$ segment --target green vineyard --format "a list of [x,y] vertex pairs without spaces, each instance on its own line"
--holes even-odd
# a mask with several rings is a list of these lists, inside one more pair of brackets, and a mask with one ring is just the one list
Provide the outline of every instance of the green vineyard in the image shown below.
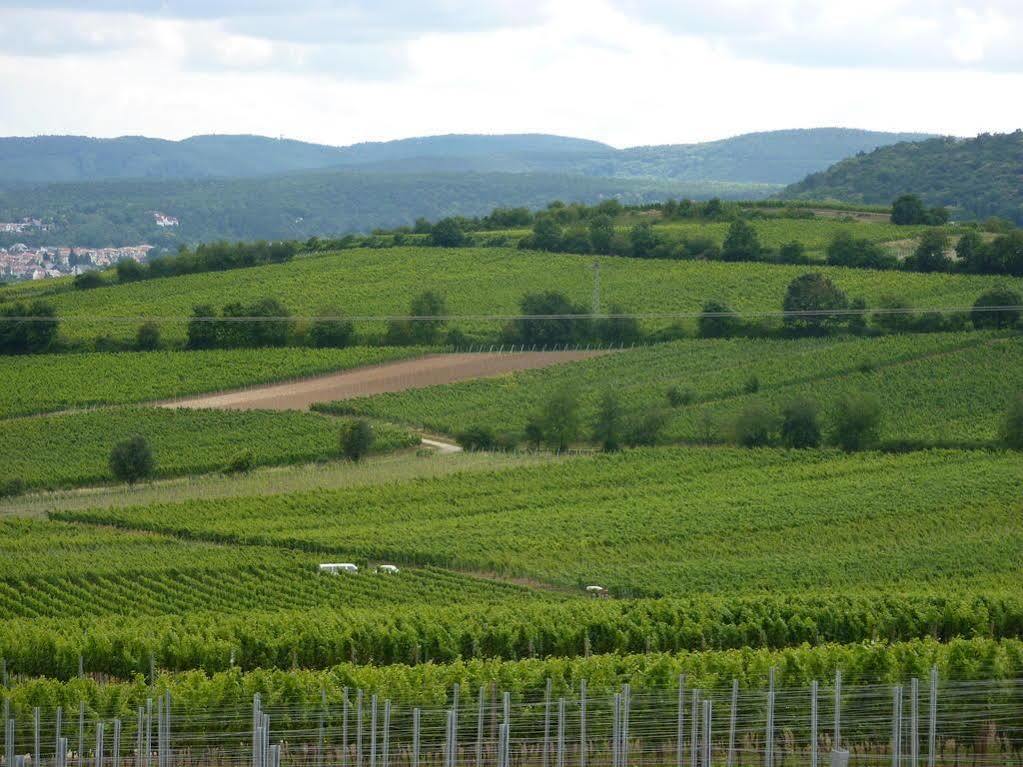
[[[0,461],[9,477],[18,477],[29,487],[55,488],[113,481],[107,459],[114,444],[136,433],[148,438],[155,456],[157,477],[223,471],[235,455],[243,451],[250,453],[254,465],[298,463],[341,458],[338,420],[301,412],[229,411],[126,408],[0,420]],[[375,450],[382,451],[414,446],[420,439],[405,429],[381,424],[376,427]]]
[[[326,412],[356,412],[453,434],[477,426],[521,435],[527,420],[555,393],[567,389],[579,395],[582,423],[591,424],[604,393],[613,391],[627,413],[662,412],[664,441],[726,441],[737,416],[745,409],[761,403],[777,414],[786,402],[799,398],[816,400],[825,418],[843,393],[875,394],[883,405],[881,440],[973,444],[994,441],[1009,399],[1023,388],[1023,338],[998,338],[982,333],[908,336],[783,340],[753,339],[692,340],[624,351],[593,359],[495,379],[479,380],[317,406]],[[687,401],[671,403],[668,396],[672,389]]]

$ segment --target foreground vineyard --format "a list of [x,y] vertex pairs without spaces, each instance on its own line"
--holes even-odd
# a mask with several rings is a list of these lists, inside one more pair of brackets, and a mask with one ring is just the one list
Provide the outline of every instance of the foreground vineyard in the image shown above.
[[279,545],[318,551],[337,551],[340,541],[348,555],[523,576],[572,588],[597,583],[621,595],[830,591],[1019,585],[1016,555],[1023,543],[1023,524],[1019,515],[1020,461],[1017,454],[992,452],[928,451],[897,455],[798,451],[691,448],[628,451],[618,455],[577,458],[550,465],[384,486],[247,499],[226,499],[65,514],[66,518],[228,542]]
[[[65,487],[113,481],[107,459],[114,444],[136,433],[148,438],[155,456],[157,477],[223,470],[242,450],[251,454],[253,465],[283,464],[340,458],[339,427],[338,420],[296,411],[284,413],[126,408],[0,420],[0,457],[5,477],[21,479],[28,487]],[[404,429],[381,424],[376,426],[375,450],[384,451],[417,444],[419,439]]]
[[395,347],[324,349],[279,348],[226,350],[99,353],[64,355],[37,355],[18,357],[4,361],[4,386],[0,392],[0,418],[101,405],[128,404],[183,396],[338,371],[414,356],[422,351]]
[[[321,406],[327,412],[358,412],[454,434],[476,425],[521,435],[526,422],[556,392],[569,388],[580,396],[582,422],[592,423],[603,394],[613,390],[628,413],[664,412],[664,440],[713,441],[728,439],[734,419],[745,409],[760,403],[777,413],[785,403],[799,397],[817,401],[826,417],[842,394],[870,393],[883,404],[881,439],[888,441],[979,443],[994,440],[1010,398],[1023,389],[1023,337],[1002,338],[978,333],[909,336],[784,340],[748,339],[693,340],[636,349],[544,370],[519,373],[498,379],[466,382]],[[672,407],[668,397],[671,388],[692,401]],[[755,379],[757,392],[747,392]]]
[[[505,248],[418,248],[345,251],[304,258],[285,264],[183,276],[53,295],[51,299],[59,314],[66,318],[62,332],[69,337],[90,340],[103,333],[128,338],[136,331],[130,323],[112,323],[102,318],[140,316],[187,318],[195,304],[221,305],[232,301],[251,302],[271,295],[295,315],[310,316],[332,305],[355,317],[403,314],[414,296],[429,288],[446,296],[447,310],[453,315],[514,314],[524,293],[548,291],[554,284],[574,301],[589,306],[593,287],[593,257],[566,254],[538,253]],[[600,256],[603,303],[636,312],[698,312],[708,299],[723,300],[739,311],[779,311],[787,283],[811,267],[694,261],[655,261]],[[883,295],[897,295],[919,308],[971,305],[980,293],[999,282],[995,277],[889,272],[833,267],[812,267],[829,275],[841,289],[874,305]],[[503,323],[467,319],[453,324],[464,331],[493,334]],[[185,338],[185,322],[165,323],[163,336],[171,341]],[[384,329],[356,323],[360,332]],[[666,327],[670,320],[648,322],[651,327]]]

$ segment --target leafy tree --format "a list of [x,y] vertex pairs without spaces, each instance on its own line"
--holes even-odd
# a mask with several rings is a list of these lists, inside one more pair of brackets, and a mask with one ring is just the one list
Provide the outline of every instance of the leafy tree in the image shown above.
[[818,447],[821,442],[821,430],[818,420],[817,407],[813,402],[803,399],[797,399],[786,404],[782,410],[781,441],[787,447],[800,449]]
[[878,309],[873,316],[873,322],[880,328],[888,333],[900,333],[912,330],[915,320],[910,303],[903,298],[887,295],[881,297],[878,303]]
[[148,321],[140,326],[136,334],[135,349],[142,351],[152,351],[159,348],[161,339],[159,326],[154,321]]
[[187,340],[186,344],[189,349],[211,349],[216,347],[218,343],[218,333],[217,323],[207,318],[213,318],[218,313],[212,305],[204,304],[193,306],[192,316],[187,327]]
[[416,296],[411,302],[410,313],[412,317],[435,318],[416,320],[412,322],[410,336],[413,343],[431,345],[437,343],[446,321],[442,319],[436,319],[446,315],[447,309],[444,297],[434,291],[426,291]]
[[644,222],[632,227],[629,232],[629,238],[631,253],[634,257],[643,258],[652,256],[659,242],[650,222]]
[[742,219],[738,219],[731,224],[721,248],[721,258],[726,261],[745,261],[756,260],[760,257],[762,250],[756,230],[752,225]]
[[217,324],[218,345],[226,348],[245,347],[261,348],[287,345],[293,326],[289,311],[275,298],[264,298],[249,304],[236,302],[225,305],[221,314],[223,320]]
[[826,252],[828,265],[864,268],[892,268],[898,264],[894,257],[887,254],[876,244],[865,238],[861,239],[854,238],[849,232],[838,232],[829,244]]
[[745,447],[762,447],[770,444],[775,427],[775,418],[765,406],[759,403],[753,403],[744,409],[737,418],[735,425],[735,436],[737,443]]
[[0,306],[0,354],[15,354],[38,353],[49,350],[56,339],[59,325],[56,309],[50,304],[39,299],[27,304],[19,302]]
[[104,281],[99,272],[94,270],[89,270],[75,276],[73,283],[73,288],[81,290],[92,289],[104,285]]
[[520,302],[521,318],[515,320],[515,335],[520,343],[543,347],[577,343],[585,337],[588,325],[587,309],[571,303],[567,297],[557,292],[549,291],[541,294],[527,294]]
[[948,247],[948,239],[944,232],[938,229],[933,229],[924,232],[918,245],[913,254],[908,260],[907,264],[910,268],[923,272],[935,272],[948,271],[952,263],[945,254]]
[[[972,323],[976,329],[1006,329],[1015,327],[1020,321],[1021,311],[1018,307],[1023,306],[1023,297],[1017,292],[1006,286],[998,286],[985,292],[975,301],[970,317]],[[1017,307],[1003,309],[997,307]]]
[[472,451],[479,450],[485,451],[494,449],[496,441],[493,432],[485,426],[472,426],[460,432],[456,436],[456,443],[464,449]]
[[320,348],[343,348],[352,344],[354,339],[354,326],[351,321],[343,318],[339,309],[322,309],[318,314],[319,318],[312,323],[309,332],[309,336],[313,346]]
[[544,428],[541,415],[535,414],[528,418],[523,431],[524,437],[527,444],[534,449],[538,450],[544,442]]
[[143,279],[145,275],[145,269],[136,261],[130,258],[126,258],[118,261],[116,265],[117,278],[120,283],[127,283],[137,281]]
[[806,254],[805,246],[800,242],[796,241],[792,241],[781,246],[778,257],[779,263],[792,264],[804,264],[810,262]]
[[432,226],[430,230],[430,240],[433,245],[440,247],[459,247],[465,244],[467,237],[460,224],[456,219],[449,217],[442,219]]
[[848,321],[839,312],[848,308],[849,303],[845,294],[832,283],[830,279],[819,273],[809,273],[797,277],[788,285],[783,303],[784,319],[785,325],[792,329],[814,333],[825,332]]
[[976,230],[970,229],[964,232],[960,237],[955,248],[956,256],[963,268],[968,271],[975,272],[985,271],[982,269],[978,269],[981,253],[985,246],[980,234]]
[[700,315],[697,321],[698,327],[698,335],[703,338],[718,338],[731,337],[739,333],[742,328],[742,321],[738,314],[731,309],[727,304],[712,299],[704,304]]
[[598,214],[591,219],[588,226],[590,242],[594,252],[600,254],[607,254],[611,252],[611,247],[615,232],[613,218],[608,215]]
[[1016,277],[1023,277],[1023,230],[1015,230],[1008,234],[998,237],[982,249],[981,253],[984,259],[982,272],[1006,274]]
[[552,449],[559,451],[567,450],[578,437],[580,428],[579,405],[579,398],[576,389],[566,387],[556,391],[545,404],[540,415],[540,423],[545,443]]
[[375,437],[372,427],[369,422],[364,419],[352,419],[343,424],[340,433],[340,445],[342,456],[354,462],[358,462],[371,450]]
[[559,249],[564,252],[582,254],[588,254],[591,250],[591,243],[588,230],[580,226],[575,226],[568,229],[562,237]]
[[547,251],[557,251],[561,249],[563,229],[551,215],[545,215],[537,218],[533,227],[532,244],[534,248]]
[[631,446],[653,446],[658,444],[662,432],[667,421],[666,415],[659,408],[654,408],[632,419],[626,431],[625,442]]
[[643,336],[637,319],[631,316],[627,316],[624,308],[618,305],[612,305],[609,310],[610,316],[598,319],[595,325],[596,336],[601,342],[618,345],[629,345],[638,342]]
[[1001,431],[1001,437],[1004,444],[1008,447],[1015,450],[1023,450],[1023,392],[1016,394],[1010,402]]
[[850,452],[867,449],[877,441],[881,422],[881,410],[879,402],[873,396],[858,394],[848,394],[837,400],[831,441],[845,451]]
[[138,481],[152,475],[155,469],[155,462],[152,450],[147,440],[142,435],[136,435],[117,443],[112,449],[109,459],[109,466],[113,474],[118,480],[133,484]]
[[892,204],[891,223],[898,225],[915,225],[925,223],[927,215],[925,207],[922,201],[917,195],[905,194],[896,199]]
[[593,425],[593,440],[599,444],[604,452],[613,452],[619,450],[621,446],[622,410],[619,400],[613,392],[609,390],[604,393],[600,402]]

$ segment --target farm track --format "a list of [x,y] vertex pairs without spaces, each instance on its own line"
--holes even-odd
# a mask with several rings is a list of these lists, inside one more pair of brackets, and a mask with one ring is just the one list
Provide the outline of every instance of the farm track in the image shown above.
[[489,377],[587,359],[608,353],[608,350],[571,350],[565,351],[441,354],[382,364],[290,382],[161,402],[160,406],[170,408],[252,410],[305,410],[315,403],[336,401]]

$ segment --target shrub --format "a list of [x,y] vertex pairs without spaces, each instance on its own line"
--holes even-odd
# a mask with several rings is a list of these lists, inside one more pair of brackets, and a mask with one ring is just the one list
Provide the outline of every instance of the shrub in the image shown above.
[[1019,307],[1023,302],[1020,294],[1006,286],[999,286],[985,292],[974,303],[970,318],[975,328],[980,329],[1006,329],[1015,327],[1018,323],[1021,315],[1020,309],[1016,308],[1010,309],[992,310],[991,307]]
[[473,426],[458,433],[455,438],[458,445],[465,450],[475,451],[476,450],[490,450],[494,449],[496,442],[495,437],[492,431],[486,427],[482,426]]
[[73,287],[80,290],[93,289],[103,285],[104,281],[98,271],[87,271],[75,276],[73,283]]
[[742,326],[741,318],[727,305],[722,302],[711,300],[704,304],[698,320],[698,335],[703,338],[716,338],[729,337],[738,333]]
[[782,410],[781,441],[787,447],[800,449],[816,447],[821,444],[821,431],[818,421],[817,407],[812,401],[799,399],[788,403]]
[[735,424],[735,438],[737,443],[745,447],[755,447],[766,446],[770,444],[775,426],[775,418],[762,404],[756,403],[749,406],[739,414]]
[[20,478],[11,478],[0,482],[0,498],[4,498],[15,497],[21,495],[26,491],[27,487],[26,483]]
[[659,443],[662,432],[667,421],[664,413],[659,410],[655,409],[632,420],[626,431],[625,442],[631,446],[653,446]]
[[224,472],[230,474],[239,473],[246,473],[252,470],[255,465],[255,460],[252,451],[248,449],[244,449],[235,454],[230,460],[225,468]]
[[372,427],[365,419],[353,419],[342,425],[340,436],[340,444],[342,455],[353,462],[359,462],[370,450],[374,441],[374,435]]
[[343,318],[341,312],[335,309],[324,309],[319,312],[320,319],[315,320],[309,329],[309,335],[312,345],[319,348],[343,348],[352,344],[354,339],[354,326],[352,322]]
[[112,473],[118,480],[133,484],[139,480],[151,476],[155,469],[155,460],[150,446],[147,440],[141,435],[135,435],[116,444],[112,449],[109,459],[109,465]]
[[743,389],[744,393],[750,394],[758,392],[760,388],[760,383],[758,377],[755,375],[751,375],[744,384]]
[[1001,431],[1001,437],[1004,444],[1008,447],[1015,450],[1023,450],[1023,392],[1016,395],[1011,401]]
[[836,405],[833,428],[832,442],[847,452],[867,449],[877,442],[881,420],[881,406],[873,396],[850,394],[839,399]]
[[681,389],[676,386],[672,386],[667,390],[666,394],[669,405],[676,408],[685,406],[693,403],[696,398],[695,392],[690,389]]
[[141,351],[152,351],[158,349],[160,345],[160,329],[156,322],[149,321],[141,325],[136,333],[135,348]]
[[[17,303],[3,305],[0,309],[0,354],[18,354],[46,352],[57,338],[58,322],[55,308],[47,302],[36,300],[29,304]],[[38,318],[30,321],[4,321],[3,317],[10,318],[19,318],[23,317]]]

